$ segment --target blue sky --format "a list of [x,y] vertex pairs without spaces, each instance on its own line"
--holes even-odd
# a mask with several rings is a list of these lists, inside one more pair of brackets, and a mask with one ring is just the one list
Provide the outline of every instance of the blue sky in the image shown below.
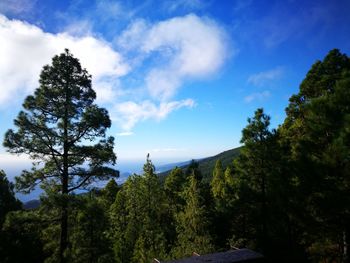
[[[271,117],[273,128],[283,122],[289,97],[298,91],[299,85],[309,68],[318,59],[322,59],[332,48],[339,48],[343,53],[350,54],[350,1],[318,1],[208,0],[146,1],[78,0],[69,1],[45,0],[0,0],[0,135],[13,126],[13,120],[17,115],[26,96],[32,93],[37,86],[39,73],[43,65],[48,64],[53,56],[61,53],[67,46],[93,76],[93,86],[97,93],[97,103],[108,109],[113,122],[109,134],[116,137],[116,151],[120,165],[143,161],[148,152],[156,164],[205,157],[239,146],[242,129],[258,107],[263,107]],[[0,147],[0,167],[6,171],[14,167],[19,170],[30,165],[26,157],[9,155],[4,148]]]

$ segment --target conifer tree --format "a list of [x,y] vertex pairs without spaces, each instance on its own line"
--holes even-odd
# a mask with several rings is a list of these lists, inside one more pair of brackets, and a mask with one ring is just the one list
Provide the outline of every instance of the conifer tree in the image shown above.
[[350,240],[349,185],[349,157],[350,150],[349,130],[350,124],[349,120],[350,112],[349,108],[350,102],[350,58],[336,49],[331,51],[322,61],[317,61],[312,67],[301,84],[299,93],[292,96],[286,110],[287,116],[280,130],[282,137],[282,142],[289,151],[290,166],[294,172],[294,181],[298,182],[297,189],[297,196],[299,201],[305,204],[302,214],[307,216],[299,217],[300,224],[304,226],[304,241],[312,245],[308,248],[315,254],[319,253],[323,260],[327,260],[323,255],[325,250],[331,256],[335,243],[342,251],[334,254],[340,260],[349,260],[348,244]]
[[169,200],[169,204],[175,209],[175,212],[179,210],[184,203],[183,196],[182,198],[181,194],[185,186],[186,182],[185,174],[183,172],[181,168],[177,167],[175,167],[165,179],[164,188],[166,195],[167,196]]
[[[269,177],[272,168],[269,157],[270,157],[270,148],[271,142],[274,137],[274,131],[269,131],[270,117],[263,112],[263,109],[257,109],[253,118],[248,118],[248,125],[243,129],[241,143],[245,144],[238,159],[236,162],[236,166],[239,171],[240,183],[239,190],[241,194],[240,201],[249,200],[249,203],[246,203],[246,208],[250,207],[249,218],[252,219],[251,223],[255,233],[254,238],[257,242],[257,247],[264,251],[266,247],[268,238],[268,231],[267,227],[268,219],[268,197]],[[243,210],[241,214],[245,214]]]
[[225,195],[226,189],[225,181],[225,177],[221,161],[222,160],[218,160],[215,165],[213,173],[213,177],[211,183],[211,187],[212,193],[214,198],[219,199],[223,199]]
[[201,254],[212,252],[213,248],[212,238],[210,232],[210,222],[208,217],[209,213],[208,208],[205,204],[205,196],[198,176],[193,169],[192,174],[189,178],[189,182],[183,193],[186,203],[183,211],[180,212],[177,217],[177,228],[178,238],[177,245],[173,250],[173,255],[178,258],[189,256],[194,252]]
[[165,255],[166,243],[164,232],[164,224],[163,226],[162,221],[164,210],[164,206],[165,196],[160,184],[159,180],[155,172],[155,168],[150,159],[149,160],[149,153],[143,168],[142,189],[142,198],[143,202],[141,206],[143,214],[142,221],[140,222],[142,226],[140,230],[139,237],[136,242],[134,253],[134,261],[146,263],[154,258],[158,258],[162,259]]
[[114,141],[113,137],[106,137],[106,131],[111,125],[107,111],[93,103],[97,96],[91,86],[91,77],[86,70],[82,68],[79,61],[66,49],[65,52],[54,57],[51,65],[45,65],[40,75],[40,86],[36,89],[35,94],[27,97],[23,105],[24,110],[19,113],[15,121],[16,130],[9,129],[5,135],[4,144],[10,153],[19,154],[23,153],[29,155],[36,163],[30,171],[23,171],[22,175],[16,178],[16,185],[19,190],[29,192],[38,184],[44,184],[46,188],[56,193],[59,200],[56,204],[61,209],[60,246],[58,257],[61,263],[66,261],[66,250],[68,246],[68,219],[69,195],[77,189],[86,187],[95,180],[108,178],[112,176],[117,176],[117,172],[107,165],[115,163],[116,157],[113,151]]
[[8,212],[21,209],[21,203],[20,201],[16,199],[14,192],[14,185],[10,182],[8,180],[4,171],[0,169],[0,231],[5,218],[5,217]]
[[97,197],[93,189],[91,192],[83,196],[79,196],[75,202],[75,206],[72,212],[71,220],[74,222],[74,226],[71,230],[72,248],[71,262],[84,262],[91,263],[98,262],[102,263],[113,262],[113,253],[111,247],[112,242],[106,234],[109,222],[105,204],[101,198]]

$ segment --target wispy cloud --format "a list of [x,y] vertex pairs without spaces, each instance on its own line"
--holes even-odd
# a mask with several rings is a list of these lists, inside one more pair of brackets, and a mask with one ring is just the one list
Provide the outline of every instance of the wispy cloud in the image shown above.
[[[251,44],[254,49],[257,45],[269,49],[273,49],[289,42],[302,41],[306,44],[312,43],[321,35],[330,29],[330,25],[339,23],[338,18],[340,10],[349,10],[349,1],[303,1],[302,3],[299,1],[271,1],[268,8],[263,12],[242,12],[240,17],[237,11],[238,17],[236,21],[239,25],[238,30],[247,45]],[[238,1],[236,5],[240,9],[240,2],[244,5],[249,3],[250,1]],[[256,11],[261,8],[260,5],[251,5],[251,9]]]
[[266,90],[262,92],[253,93],[245,97],[244,100],[246,103],[250,103],[257,100],[258,101],[262,101],[266,99],[271,96],[271,93],[268,91]]
[[275,68],[270,70],[264,71],[250,75],[248,78],[247,82],[256,86],[262,86],[269,82],[273,81],[280,78],[283,75],[284,71],[282,67],[277,67]]
[[298,8],[296,12],[291,13],[290,10],[286,9],[286,6],[282,7],[278,5],[277,6],[273,14],[258,22],[262,24],[264,33],[263,42],[267,48],[273,48],[291,39],[299,38],[304,36],[317,26],[324,29],[323,25],[329,23],[330,14],[334,8],[330,2],[326,4],[322,3],[312,2],[311,6],[305,5],[303,9]]
[[191,11],[200,9],[204,8],[207,4],[204,1],[200,0],[179,0],[175,1],[170,0],[162,2],[165,4],[163,4],[164,8],[170,12],[175,12],[173,11],[182,10]]
[[239,0],[235,1],[233,10],[236,12],[239,12],[247,8],[252,4],[252,0]]
[[195,102],[191,99],[186,100],[165,102],[162,102],[158,105],[150,101],[144,101],[140,103],[137,103],[133,101],[129,101],[121,103],[115,105],[111,112],[112,119],[117,122],[126,131],[130,131],[134,127],[137,122],[152,119],[158,121],[162,120],[168,116],[172,112],[179,109],[184,107],[191,108],[195,106]]
[[122,132],[115,134],[118,136],[130,136],[134,134],[135,133],[128,131],[130,132]]
[[0,3],[0,13],[7,14],[13,14],[17,15],[25,13],[28,13],[32,11],[37,1],[38,0],[15,0],[17,1],[9,0],[1,0]]
[[132,25],[123,33],[118,41],[124,47],[127,42],[132,46],[139,47],[139,52],[143,55],[151,55],[156,54],[159,62],[155,67],[148,71],[146,78],[146,86],[151,96],[156,99],[163,100],[167,100],[174,96],[185,80],[189,78],[204,78],[216,72],[222,66],[228,55],[227,48],[227,38],[225,32],[213,21],[207,18],[201,18],[192,14],[184,17],[177,17],[151,25],[141,21],[136,22]]

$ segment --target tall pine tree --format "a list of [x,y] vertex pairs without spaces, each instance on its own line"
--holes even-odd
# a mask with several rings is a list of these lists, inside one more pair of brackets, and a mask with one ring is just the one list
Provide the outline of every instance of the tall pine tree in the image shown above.
[[91,77],[86,70],[82,68],[79,62],[67,49],[65,52],[54,57],[51,65],[45,65],[40,75],[40,86],[36,89],[35,94],[27,97],[23,105],[24,109],[15,120],[16,131],[9,129],[5,135],[4,144],[10,153],[20,154],[25,153],[37,162],[30,171],[23,171],[22,175],[16,178],[16,185],[18,189],[27,192],[31,191],[36,185],[42,183],[49,189],[58,194],[60,200],[57,204],[61,211],[59,260],[64,263],[66,259],[65,253],[68,246],[68,219],[69,195],[75,190],[87,186],[94,181],[100,179],[106,179],[112,176],[117,176],[117,172],[107,165],[115,163],[116,157],[113,151],[114,141],[113,137],[106,137],[106,131],[111,125],[107,111],[93,103],[97,96],[91,86]]

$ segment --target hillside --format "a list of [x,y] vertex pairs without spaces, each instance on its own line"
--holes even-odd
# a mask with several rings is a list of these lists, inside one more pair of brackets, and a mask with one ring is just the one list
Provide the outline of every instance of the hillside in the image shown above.
[[[211,178],[214,167],[217,160],[221,160],[224,169],[229,165],[232,163],[233,159],[237,157],[242,147],[238,147],[238,148],[231,149],[220,153],[214,156],[209,157],[197,160],[196,160],[199,164],[199,168],[203,176],[204,180],[205,181],[209,181]],[[164,172],[158,174],[162,181],[171,171],[171,169]],[[186,171],[188,164],[179,167]]]

